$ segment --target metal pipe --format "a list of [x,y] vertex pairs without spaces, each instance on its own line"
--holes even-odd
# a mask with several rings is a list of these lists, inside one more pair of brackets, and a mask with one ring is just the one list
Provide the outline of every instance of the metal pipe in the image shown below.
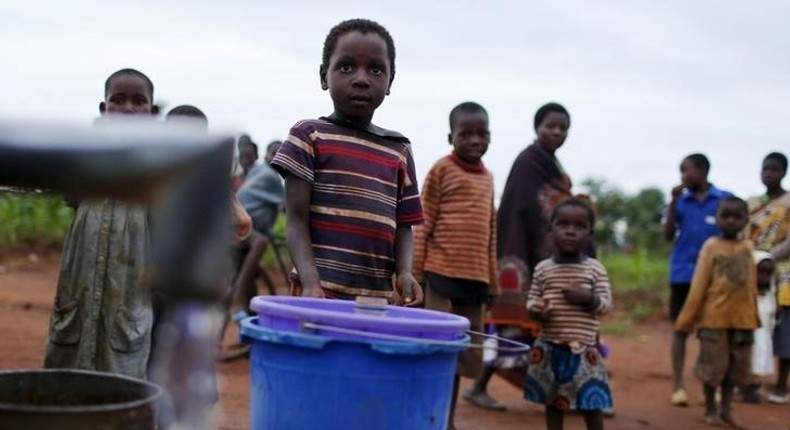
[[184,390],[184,381],[197,380],[196,387],[205,387],[198,381],[213,372],[214,343],[206,342],[203,329],[211,319],[211,303],[220,300],[226,273],[226,252],[230,236],[230,172],[233,154],[233,137],[226,135],[206,135],[188,129],[149,121],[113,121],[112,126],[90,127],[0,121],[0,186],[28,188],[83,198],[109,197],[151,204],[153,209],[152,260],[145,277],[152,289],[167,297],[163,312],[170,341],[157,344],[155,370],[156,378],[172,396],[175,425],[180,428],[206,428],[205,411],[210,409],[211,396],[203,390]]

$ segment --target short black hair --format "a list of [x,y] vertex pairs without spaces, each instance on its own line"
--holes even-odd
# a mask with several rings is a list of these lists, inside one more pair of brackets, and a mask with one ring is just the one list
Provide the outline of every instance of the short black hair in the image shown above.
[[734,204],[738,205],[743,212],[748,216],[749,211],[747,202],[739,197],[733,195],[729,195],[721,199],[719,203],[717,212],[721,210],[725,204]]
[[258,148],[257,144],[253,142],[250,136],[246,134],[242,134],[238,139],[237,146],[240,150],[242,146],[247,146],[251,147],[256,155],[258,155]]
[[166,115],[166,118],[171,118],[175,116],[180,116],[192,118],[201,120],[207,122],[208,120],[206,115],[198,108],[192,105],[179,105],[170,110]]
[[267,153],[273,149],[275,147],[279,148],[282,144],[283,142],[279,140],[273,140],[275,141],[271,141],[266,147],[266,151]]
[[488,119],[488,114],[485,108],[479,104],[475,102],[467,101],[469,102],[464,102],[454,107],[451,111],[449,115],[449,120],[450,130],[453,130],[455,121],[457,116],[462,113],[483,113]]
[[540,107],[537,111],[534,118],[534,129],[537,130],[540,125],[549,113],[553,112],[557,112],[565,115],[568,121],[568,127],[570,127],[571,119],[569,113],[565,107],[558,103],[550,102]]
[[357,31],[364,34],[370,33],[374,33],[378,35],[385,41],[387,48],[390,64],[390,84],[393,80],[395,75],[395,61],[396,53],[393,38],[385,27],[373,20],[357,18],[344,21],[334,26],[327,35],[323,46],[322,61],[321,65],[324,72],[328,71],[330,59],[337,45],[339,38],[344,35],[351,32]]
[[125,68],[117,71],[113,73],[106,79],[105,84],[105,98],[107,97],[112,81],[118,77],[123,76],[132,76],[140,78],[144,81],[146,85],[149,92],[150,100],[153,104],[154,86],[151,80],[143,73],[135,69],[129,68]]
[[788,160],[786,156],[781,153],[777,152],[771,152],[765,157],[763,162],[771,160],[778,162],[782,168],[785,173],[787,172],[788,164]]
[[698,153],[694,153],[685,157],[684,159],[692,163],[696,167],[703,170],[706,175],[709,173],[711,165],[709,160],[704,154]]
[[590,231],[594,228],[596,219],[595,217],[595,213],[591,205],[587,200],[576,197],[571,197],[563,200],[554,207],[551,213],[550,222],[553,223],[557,217],[561,209],[565,207],[577,207],[582,208],[586,211],[590,225]]

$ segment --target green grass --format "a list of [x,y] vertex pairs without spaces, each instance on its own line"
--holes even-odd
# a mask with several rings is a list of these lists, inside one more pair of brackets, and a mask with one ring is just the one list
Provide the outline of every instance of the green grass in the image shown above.
[[32,244],[40,246],[50,246],[62,243],[73,218],[73,210],[67,207],[61,197],[33,194],[0,193],[0,248],[11,248],[23,244]]
[[653,305],[649,302],[636,302],[630,312],[630,314],[633,319],[637,321],[644,321],[648,320],[653,316],[654,310]]
[[[267,268],[278,268],[274,249],[272,246],[267,246],[266,250],[263,256],[263,265]],[[285,215],[281,213],[278,217],[272,229],[273,234],[281,237],[285,235]],[[281,257],[285,263],[287,269],[291,269],[290,255],[286,245],[280,249]]]
[[665,309],[665,299],[667,294],[668,256],[659,253],[653,254],[643,251],[639,251],[631,253],[609,253],[601,256],[600,260],[607,270],[612,284],[615,308],[614,319],[603,324],[602,331],[607,334],[621,336],[627,334],[636,323],[649,321],[657,317],[660,310]]
[[652,291],[665,289],[667,276],[669,268],[668,263],[668,257],[664,255],[654,255],[644,251],[638,251],[631,253],[609,253],[601,256],[601,262],[606,268],[613,286],[615,293],[622,293],[636,291]]
[[[61,245],[73,219],[74,211],[66,205],[61,197],[36,194],[27,194],[4,192],[0,192],[0,249],[10,249],[23,245],[30,245],[38,247]],[[268,247],[263,258],[263,263],[267,268],[277,268],[273,247]],[[284,235],[285,229],[285,216],[281,214],[272,230],[275,234]],[[287,248],[283,247],[280,251],[286,266],[290,269],[290,259]]]
[[604,322],[601,327],[601,332],[605,335],[616,336],[620,337],[625,336],[630,332],[633,327],[633,322],[629,319],[622,319],[620,320]]

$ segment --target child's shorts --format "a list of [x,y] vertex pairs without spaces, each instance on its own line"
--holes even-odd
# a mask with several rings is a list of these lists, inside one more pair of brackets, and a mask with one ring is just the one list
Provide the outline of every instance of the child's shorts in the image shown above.
[[525,390],[525,398],[532,402],[549,406],[553,406],[562,411],[572,410],[587,411],[607,409],[612,407],[612,398],[607,373],[599,350],[594,346],[586,346],[578,353],[574,353],[569,346],[551,343],[538,339],[530,352],[530,360]]
[[700,341],[700,352],[695,368],[695,375],[705,384],[709,386],[720,386],[726,377],[732,385],[737,385],[747,384],[751,371],[751,350],[753,342],[753,331],[749,330],[723,329],[700,329],[697,334]]

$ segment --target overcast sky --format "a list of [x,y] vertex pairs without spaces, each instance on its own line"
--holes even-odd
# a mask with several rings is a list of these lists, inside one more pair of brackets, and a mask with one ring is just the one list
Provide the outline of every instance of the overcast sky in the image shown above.
[[105,78],[118,68],[135,67],[149,75],[156,85],[155,100],[170,107],[188,102],[206,111],[214,130],[248,131],[259,144],[283,137],[297,120],[330,114],[332,106],[328,93],[320,90],[318,72],[323,41],[330,28],[343,19],[358,17],[375,19],[391,30],[397,49],[397,72],[391,93],[373,119],[379,125],[397,130],[411,138],[420,180],[435,161],[449,152],[447,114],[455,104],[472,99],[489,109],[493,143],[485,159],[501,191],[514,158],[533,138],[532,118],[537,107],[548,101],[561,102],[572,114],[570,137],[557,154],[577,184],[587,177],[604,178],[631,192],[650,185],[667,190],[679,180],[678,165],[684,155],[701,150],[712,160],[711,181],[744,196],[762,192],[758,173],[762,156],[775,149],[788,153],[790,86],[790,2],[658,1],[339,1],[138,1],[132,2],[3,0],[0,4],[0,116],[7,118],[56,118],[88,123],[97,115]]

